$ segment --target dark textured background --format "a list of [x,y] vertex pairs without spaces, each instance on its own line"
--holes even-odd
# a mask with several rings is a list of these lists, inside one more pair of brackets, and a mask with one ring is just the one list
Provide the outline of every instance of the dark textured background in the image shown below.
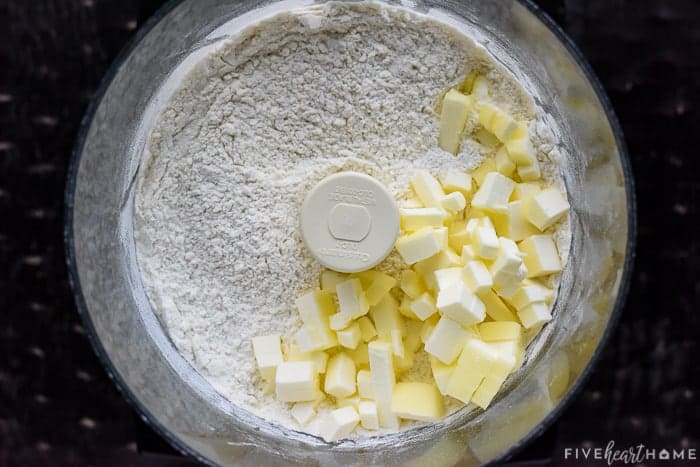
[[[80,119],[108,64],[160,2],[131,0],[0,0],[0,465],[179,465],[182,461],[151,453],[165,450],[156,437],[143,426],[109,380],[94,355],[77,317],[66,276],[62,239],[62,202],[66,168]],[[550,432],[519,459],[551,457],[553,465],[562,460],[564,447],[599,446],[614,438],[619,445],[643,443],[652,447],[699,447],[700,319],[700,261],[698,220],[700,93],[700,1],[562,0],[540,2],[551,12],[582,50],[608,91],[626,134],[636,180],[639,209],[638,257],[628,302],[620,323],[597,368],[580,395]]]

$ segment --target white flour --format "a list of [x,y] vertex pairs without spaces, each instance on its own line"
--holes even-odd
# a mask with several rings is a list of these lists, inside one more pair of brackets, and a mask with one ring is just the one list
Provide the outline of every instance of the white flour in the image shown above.
[[[521,118],[535,118],[532,102],[519,86],[470,40],[441,23],[397,9],[367,4],[331,5],[281,14],[239,33],[193,69],[170,100],[153,128],[141,169],[136,200],[135,229],[138,258],[148,296],[177,348],[222,395],[257,415],[296,429],[286,405],[263,393],[249,341],[252,336],[281,332],[287,340],[301,324],[292,302],[301,292],[316,286],[320,268],[304,250],[298,231],[298,209],[307,191],[326,175],[342,170],[355,170],[377,177],[397,198],[405,195],[410,177],[419,167],[438,174],[451,168],[472,169],[492,150],[467,140],[457,158],[436,148],[438,124],[434,108],[440,93],[473,70],[489,76],[494,100]],[[429,378],[424,364],[411,375],[414,379]],[[550,163],[549,172],[556,172],[556,163]],[[383,266],[391,270],[396,258]]]

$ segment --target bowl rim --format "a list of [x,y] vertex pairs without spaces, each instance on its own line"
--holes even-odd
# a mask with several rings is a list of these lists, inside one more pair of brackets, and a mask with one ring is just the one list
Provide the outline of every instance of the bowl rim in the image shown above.
[[[64,195],[64,215],[63,236],[69,284],[72,290],[77,311],[87,332],[90,344],[107,374],[129,406],[136,412],[144,423],[153,429],[177,451],[206,465],[217,465],[178,437],[161,423],[151,411],[141,403],[115,367],[99,339],[89,314],[82,290],[76,262],[73,221],[77,177],[87,136],[96,112],[122,65],[150,31],[166,16],[181,4],[190,0],[168,0],[146,21],[126,43],[109,66],[98,86],[81,120],[68,165]],[[522,438],[491,460],[485,465],[496,465],[513,457],[550,427],[570,405],[586,383],[598,363],[607,344],[618,325],[630,286],[636,250],[637,225],[635,185],[628,151],[621,126],[602,84],[583,54],[575,43],[562,28],[540,7],[531,0],[514,0],[526,9],[550,30],[571,55],[586,77],[601,105],[611,127],[619,154],[627,203],[627,239],[624,263],[618,292],[606,326],[588,363],[566,394],[544,418]]]

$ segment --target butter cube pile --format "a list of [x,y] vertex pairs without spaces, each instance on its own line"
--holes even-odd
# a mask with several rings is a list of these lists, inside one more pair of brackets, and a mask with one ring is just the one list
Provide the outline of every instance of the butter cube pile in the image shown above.
[[[487,409],[507,378],[523,364],[525,347],[550,318],[555,292],[544,284],[547,276],[561,272],[562,264],[552,233],[557,223],[567,215],[569,208],[566,198],[556,187],[544,187],[535,151],[529,139],[528,127],[488,101],[488,88],[485,79],[476,79],[470,96],[451,89],[445,96],[442,108],[439,145],[456,155],[470,113],[476,113],[479,124],[500,145],[493,156],[472,172],[452,171],[437,178],[425,170],[417,170],[410,182],[414,198],[404,201],[400,210],[401,233],[394,246],[405,264],[403,270],[388,274],[375,269],[352,274],[322,271],[318,288],[299,295],[295,304],[303,324],[290,340],[277,335],[259,336],[252,340],[253,352],[267,391],[280,401],[290,403],[290,413],[301,429],[316,420],[314,432],[329,442],[348,437],[358,426],[366,430],[399,429],[402,421],[435,422],[445,415],[446,398]],[[422,382],[407,374],[420,361],[429,364],[432,378]]]

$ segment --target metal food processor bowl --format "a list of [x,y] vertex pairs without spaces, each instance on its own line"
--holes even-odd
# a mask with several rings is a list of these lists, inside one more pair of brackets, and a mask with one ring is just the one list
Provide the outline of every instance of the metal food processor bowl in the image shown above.
[[226,400],[180,355],[164,331],[145,294],[136,261],[133,231],[133,189],[148,129],[163,104],[167,89],[177,85],[176,70],[186,70],[237,30],[277,12],[315,4],[304,0],[186,0],[168,2],[139,32],[111,66],[82,123],[67,177],[65,235],[69,272],[77,304],[96,351],[109,374],[143,419],[179,450],[205,463],[227,465],[455,465],[468,465],[505,460],[548,427],[570,401],[595,363],[623,306],[631,272],[635,231],[635,207],[632,177],[620,128],[601,86],[573,43],[545,14],[529,1],[417,0],[390,3],[447,22],[480,43],[539,98],[538,103],[562,126],[562,168],[571,206],[572,245],[552,319],[538,338],[537,352],[529,351],[525,366],[514,375],[487,411],[461,409],[440,422],[389,435],[327,444],[318,438],[268,423]]

